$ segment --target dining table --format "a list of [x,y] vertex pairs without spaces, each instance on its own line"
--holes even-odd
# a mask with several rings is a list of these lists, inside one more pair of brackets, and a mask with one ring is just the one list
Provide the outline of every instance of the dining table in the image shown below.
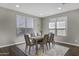
[[42,36],[34,36],[36,37],[31,37],[29,38],[35,41],[36,49],[36,55],[38,55],[38,42],[42,41],[44,37]]

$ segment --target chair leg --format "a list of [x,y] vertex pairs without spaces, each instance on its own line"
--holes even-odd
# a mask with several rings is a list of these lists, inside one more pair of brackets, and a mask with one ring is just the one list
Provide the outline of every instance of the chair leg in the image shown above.
[[42,50],[44,53],[44,44],[42,44],[44,43],[40,44]]
[[25,51],[26,54],[27,50],[28,46],[26,44]]
[[48,46],[46,42],[47,51],[48,50]]
[[29,46],[29,53],[30,55],[31,47],[31,46]]
[[50,41],[49,43],[49,48],[50,46]]
[[55,41],[52,41],[52,45],[55,46]]
[[44,53],[44,44],[41,45],[41,46],[43,50]]
[[54,42],[54,47],[55,45],[55,40]]

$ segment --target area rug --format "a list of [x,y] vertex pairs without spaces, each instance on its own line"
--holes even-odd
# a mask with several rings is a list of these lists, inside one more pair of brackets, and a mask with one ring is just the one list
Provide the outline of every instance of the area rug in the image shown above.
[[16,46],[18,47],[18,48],[23,51],[26,55],[31,56],[64,56],[69,49],[68,47],[63,47],[65,46],[55,44],[53,47],[51,43],[51,45],[48,49],[46,48],[48,47],[44,46],[45,49],[43,53],[43,50],[40,46],[39,44],[38,49],[38,55],[35,54],[36,50],[35,51],[35,46],[33,47],[32,48],[29,55],[28,49],[29,50],[28,48],[26,51],[25,53],[25,44],[21,44]]

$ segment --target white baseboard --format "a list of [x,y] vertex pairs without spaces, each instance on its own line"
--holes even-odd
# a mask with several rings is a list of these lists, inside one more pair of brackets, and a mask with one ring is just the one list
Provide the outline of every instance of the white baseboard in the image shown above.
[[74,44],[66,42],[57,41],[57,42],[70,45],[77,46],[79,47],[79,45],[78,44]]
[[11,44],[0,46],[0,48],[6,47],[19,44],[25,43],[25,41],[21,42],[19,42]]

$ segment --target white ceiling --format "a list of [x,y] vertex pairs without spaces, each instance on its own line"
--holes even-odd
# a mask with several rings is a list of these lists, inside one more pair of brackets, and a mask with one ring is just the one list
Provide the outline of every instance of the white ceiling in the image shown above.
[[[0,3],[0,6],[3,7],[14,10],[22,12],[28,14],[40,17],[44,17],[56,14],[68,11],[72,10],[79,9],[79,3],[64,3],[66,4],[58,3],[18,3],[20,4],[17,4],[21,6],[18,8],[16,8],[17,3]],[[61,11],[60,9],[59,11],[58,7],[62,7]]]

